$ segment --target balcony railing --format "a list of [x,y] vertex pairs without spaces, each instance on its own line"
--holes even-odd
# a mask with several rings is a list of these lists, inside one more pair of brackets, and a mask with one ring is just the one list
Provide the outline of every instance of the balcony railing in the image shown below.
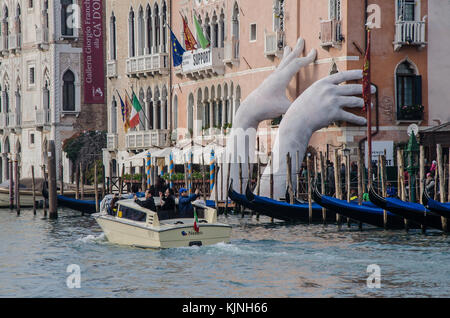
[[47,47],[49,42],[49,32],[48,28],[39,28],[37,29],[36,30],[36,45],[41,49],[43,49]]
[[9,35],[9,50],[15,51],[20,49],[22,45],[22,34],[18,33],[20,34],[17,34]]
[[224,57],[223,62],[227,64],[234,64],[238,62],[239,60],[239,40],[232,36],[231,40],[227,41],[224,42]]
[[9,46],[9,41],[8,36],[0,36],[0,53],[4,55],[7,54],[8,54]]
[[3,130],[7,128],[8,124],[8,115],[5,113],[0,113],[0,130]]
[[111,151],[117,150],[118,148],[118,135],[116,134],[108,134],[107,137],[107,149]]
[[109,60],[111,61],[107,61],[107,76],[108,78],[117,77],[118,75],[117,64],[117,60]]
[[322,47],[333,47],[340,44],[342,41],[342,26],[341,21],[334,19],[330,19],[332,20],[323,20],[320,22],[321,26],[321,30],[320,34],[321,44]]
[[139,149],[146,149],[152,147],[164,147],[169,146],[170,142],[170,132],[167,130],[151,130],[153,131],[129,132],[126,136],[126,147],[128,150]]
[[183,54],[182,73],[195,79],[199,79],[216,75],[222,75],[225,73],[224,58],[224,48],[214,48],[210,47],[205,49],[199,49],[192,51],[188,51]]
[[35,122],[37,127],[43,127],[50,124],[50,110],[46,109],[38,109],[40,110],[36,110],[36,117]]
[[404,45],[410,45],[414,46],[425,47],[427,43],[426,40],[426,36],[425,21],[396,21],[395,31],[394,50],[397,51]]
[[284,32],[280,31],[276,31],[276,32],[265,33],[265,40],[264,53],[266,57],[271,56],[275,56],[279,54],[283,49],[285,47]]
[[126,62],[126,71],[128,75],[133,76],[142,76],[159,74],[163,75],[168,74],[168,53],[155,53],[157,54],[146,55],[128,58]]
[[397,111],[397,120],[400,121],[422,121],[423,119],[424,111],[424,107],[420,105],[418,106],[407,106],[399,107]]
[[13,129],[17,128],[21,126],[21,117],[20,113],[8,113],[8,117],[7,124],[8,128]]

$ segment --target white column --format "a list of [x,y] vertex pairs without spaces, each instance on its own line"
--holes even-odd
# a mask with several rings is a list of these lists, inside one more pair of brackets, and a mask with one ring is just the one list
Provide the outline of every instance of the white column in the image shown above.
[[222,128],[227,122],[226,121],[227,114],[226,116],[226,102],[227,102],[226,98],[223,98],[222,96],[221,100],[222,106],[221,104],[222,110],[222,120],[221,124]]
[[214,128],[214,101],[215,100],[211,99],[209,101],[209,114],[210,118],[209,119],[210,123],[210,127],[211,129]]

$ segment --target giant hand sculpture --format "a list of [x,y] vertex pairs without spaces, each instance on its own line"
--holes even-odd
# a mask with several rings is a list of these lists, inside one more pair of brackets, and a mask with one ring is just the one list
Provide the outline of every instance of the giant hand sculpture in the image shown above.
[[[238,163],[254,162],[256,137],[256,131],[260,122],[278,117],[286,113],[291,103],[286,95],[287,87],[293,76],[303,67],[308,65],[314,61],[317,53],[313,48],[306,57],[299,57],[304,50],[304,40],[300,38],[293,50],[289,47],[285,48],[283,57],[281,63],[273,73],[265,79],[263,83],[248,96],[240,106],[233,120],[233,127],[227,142],[225,156],[223,159],[227,162],[231,160],[231,165],[230,174],[232,179],[239,180],[238,167]],[[243,163],[243,176],[248,175],[248,165]],[[219,193],[227,193],[225,176],[224,178],[223,191],[220,189]]]
[[[362,91],[362,85],[358,84],[337,85],[343,82],[362,79],[363,75],[361,70],[353,70],[332,75],[318,81],[311,86],[300,95],[289,108],[280,125],[273,149],[274,185],[274,198],[278,199],[284,195],[286,190],[286,156],[288,152],[293,156],[298,150],[299,158],[303,158],[310,139],[314,132],[336,121],[346,121],[358,125],[362,125],[366,124],[366,119],[355,115],[343,109],[343,107],[364,107],[364,99],[351,95],[361,95]],[[270,196],[269,189],[270,189],[269,180],[270,168],[267,168],[263,174],[261,184],[261,195],[266,196]],[[372,94],[376,91],[372,86]],[[295,178],[295,171],[292,177]]]

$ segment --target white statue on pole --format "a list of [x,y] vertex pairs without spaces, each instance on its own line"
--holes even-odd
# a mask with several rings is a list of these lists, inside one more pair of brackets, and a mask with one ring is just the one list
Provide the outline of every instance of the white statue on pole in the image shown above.
[[[345,111],[342,107],[360,108],[364,107],[364,100],[353,95],[362,95],[362,84],[353,84],[339,85],[344,82],[362,79],[363,75],[362,70],[347,71],[331,75],[317,81],[307,89],[293,102],[289,101],[286,95],[288,84],[301,68],[313,63],[318,53],[313,48],[306,57],[300,57],[304,50],[304,40],[300,38],[295,48],[286,47],[281,63],[273,73],[256,89],[241,104],[235,116],[232,130],[227,142],[225,162],[231,161],[230,177],[234,180],[234,190],[239,180],[239,163],[242,163],[243,176],[248,176],[248,162],[255,163],[256,143],[256,130],[261,121],[273,119],[283,115],[273,149],[274,187],[274,199],[284,197],[286,190],[286,156],[289,152],[293,157],[298,151],[299,159],[303,158],[310,139],[314,132],[336,121],[345,121],[358,125],[366,125],[366,119]],[[269,196],[269,180],[270,168],[268,167],[262,175],[260,192],[261,196]],[[226,176],[222,185],[226,194]],[[293,179],[296,174],[293,168]],[[373,94],[376,89],[372,88]]]

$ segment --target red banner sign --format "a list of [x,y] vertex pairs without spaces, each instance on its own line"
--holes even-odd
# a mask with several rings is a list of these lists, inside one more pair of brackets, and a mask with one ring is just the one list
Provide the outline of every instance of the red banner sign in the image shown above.
[[82,0],[82,29],[84,37],[83,49],[84,65],[84,104],[101,104],[105,102],[105,86],[104,63],[103,32],[103,0]]

